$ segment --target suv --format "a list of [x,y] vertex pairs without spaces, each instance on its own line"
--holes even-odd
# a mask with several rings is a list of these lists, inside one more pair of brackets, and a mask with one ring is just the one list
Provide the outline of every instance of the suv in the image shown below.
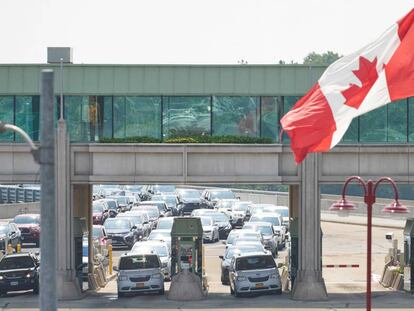
[[23,214],[15,216],[13,221],[17,226],[21,232],[21,241],[24,243],[35,243],[37,248],[40,243],[40,230],[41,232],[40,223],[40,214]]
[[240,297],[242,294],[253,293],[268,292],[278,294],[282,294],[280,275],[274,259],[270,254],[257,253],[255,254],[250,253],[244,255],[234,256],[230,264],[229,271],[230,293],[236,297]]
[[135,252],[133,253],[128,253],[121,255],[119,262],[119,266],[113,269],[118,272],[117,284],[118,292],[118,297],[123,297],[126,293],[147,292],[157,292],[162,295],[164,292],[164,276],[162,272],[162,266],[158,254],[144,252],[140,253]]
[[28,290],[33,289],[33,293],[36,294],[39,292],[39,262],[37,257],[30,253],[19,253],[15,254],[5,255],[0,261],[0,295],[7,294],[7,292],[14,291]]

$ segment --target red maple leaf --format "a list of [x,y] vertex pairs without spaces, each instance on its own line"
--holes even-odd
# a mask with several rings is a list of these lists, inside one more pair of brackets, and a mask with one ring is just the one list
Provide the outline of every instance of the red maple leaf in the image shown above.
[[372,62],[365,58],[361,56],[359,58],[359,69],[352,71],[356,77],[360,80],[361,86],[354,84],[350,84],[348,88],[342,91],[341,92],[346,100],[344,104],[354,108],[358,109],[366,96],[378,77],[378,73],[376,68],[377,62],[377,57]]

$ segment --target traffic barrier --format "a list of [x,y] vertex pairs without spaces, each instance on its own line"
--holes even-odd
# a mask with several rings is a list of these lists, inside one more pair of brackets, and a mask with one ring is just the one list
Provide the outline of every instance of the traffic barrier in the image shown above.
[[13,248],[11,244],[9,243],[7,246],[7,254],[12,254],[13,252]]
[[21,245],[22,244],[18,243],[16,248],[16,252],[19,253],[21,252]]
[[348,264],[343,264],[333,265],[329,264],[327,265],[322,265],[323,268],[358,268],[361,266],[358,264],[354,264],[346,265]]
[[94,275],[98,286],[102,288],[103,286],[104,288],[106,284],[102,273],[101,272],[97,266],[95,269],[94,267],[94,273],[93,273]]
[[112,245],[109,245],[108,248],[109,265],[109,275],[112,275],[113,271],[113,259],[112,255],[113,257],[112,250]]
[[94,274],[95,273],[88,273],[88,284],[90,289],[93,290],[97,290],[95,289],[99,288],[99,286],[96,278]]

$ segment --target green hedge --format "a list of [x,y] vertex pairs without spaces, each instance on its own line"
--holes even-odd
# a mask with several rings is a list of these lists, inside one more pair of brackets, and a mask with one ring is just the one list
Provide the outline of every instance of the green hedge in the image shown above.
[[[242,136],[189,136],[187,137],[171,137],[164,140],[164,143],[213,143],[243,144],[269,144],[273,143],[271,138],[250,137]],[[162,143],[163,141],[157,138],[143,136],[143,137],[114,138],[104,138],[99,141],[102,143]]]

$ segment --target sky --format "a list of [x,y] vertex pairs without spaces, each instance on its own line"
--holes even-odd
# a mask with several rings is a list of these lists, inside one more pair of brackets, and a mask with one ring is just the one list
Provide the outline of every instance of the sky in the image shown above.
[[274,64],[280,60],[301,62],[308,53],[314,51],[321,53],[330,50],[345,55],[357,50],[375,39],[390,26],[414,8],[414,1],[404,0],[64,0],[0,0],[0,48],[0,63],[46,63],[48,46],[73,46],[73,63],[112,64],[236,64],[242,59],[251,64]]

